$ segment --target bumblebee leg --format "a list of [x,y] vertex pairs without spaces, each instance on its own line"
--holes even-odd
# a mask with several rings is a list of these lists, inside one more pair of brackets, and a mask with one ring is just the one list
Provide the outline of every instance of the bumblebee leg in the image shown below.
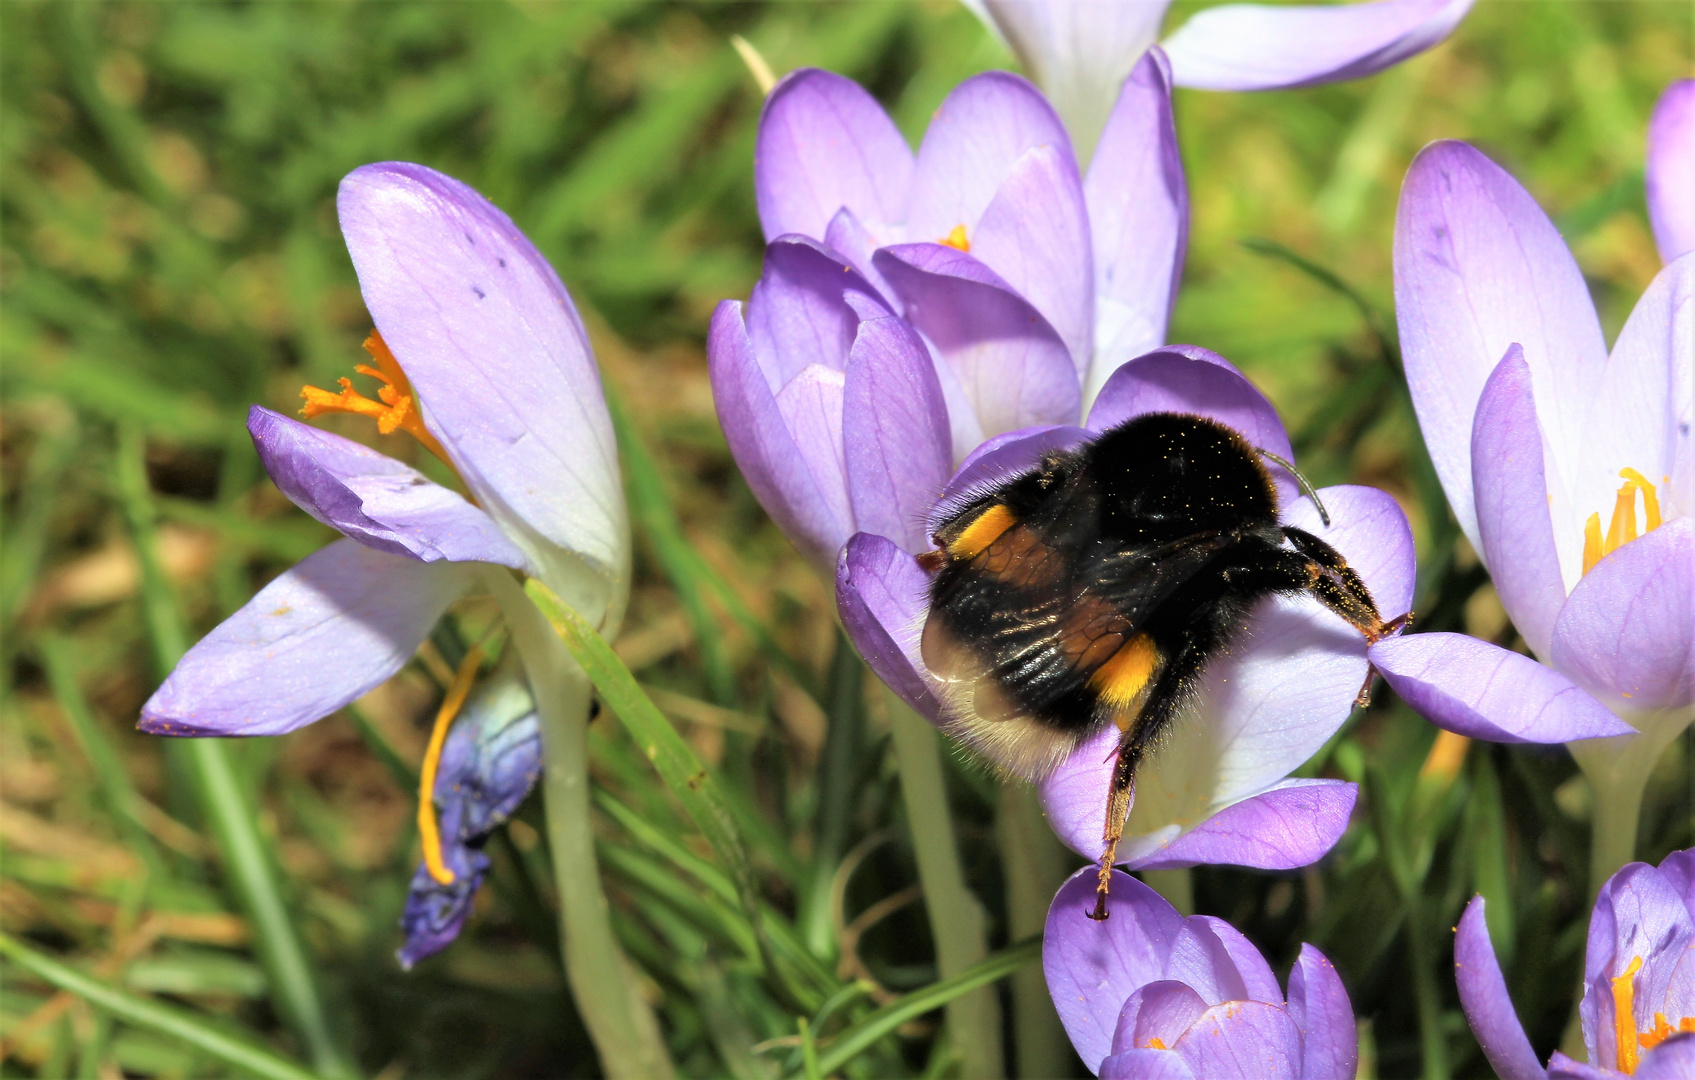
[[1336,598],[1335,602],[1314,590],[1319,599],[1361,630],[1371,641],[1385,632],[1380,614],[1367,586],[1342,555],[1322,539],[1296,527],[1286,526],[1281,530],[1298,552],[1318,565],[1334,588],[1349,599]]

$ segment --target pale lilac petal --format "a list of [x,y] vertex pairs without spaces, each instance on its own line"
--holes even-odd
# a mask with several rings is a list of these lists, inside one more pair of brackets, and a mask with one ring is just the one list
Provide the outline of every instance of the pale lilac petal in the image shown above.
[[1301,1075],[1309,1080],[1333,1077],[1347,1078],[1356,1076],[1358,1045],[1356,1021],[1347,992],[1333,964],[1310,944],[1303,944],[1297,961],[1289,975],[1287,1010],[1301,1032],[1303,1040],[1303,1063]]
[[1080,377],[1088,366],[1095,330],[1094,276],[1089,217],[1075,160],[1062,148],[1038,145],[1020,156],[983,214],[970,240],[971,254],[995,272],[1047,319],[1070,351]]
[[1103,1059],[1113,1051],[1112,1042],[1123,1003],[1138,988],[1164,978],[1165,960],[1184,922],[1175,909],[1149,887],[1117,870],[1112,873],[1110,918],[1099,923],[1088,917],[1095,903],[1096,869],[1086,866],[1069,877],[1056,894],[1046,920],[1043,943],[1043,969],[1054,1005],[1078,1054],[1091,1071],[1099,1070]]
[[918,152],[907,216],[907,240],[915,242],[942,241],[958,226],[964,226],[969,241],[975,243],[978,224],[1017,161],[1032,148],[1048,145],[1074,161],[1068,136],[1054,111],[1039,91],[1025,79],[1007,72],[987,72],[968,79],[951,92],[934,114]]
[[1646,191],[1648,212],[1662,260],[1668,264],[1695,249],[1695,80],[1686,79],[1671,84],[1657,103],[1649,125],[1646,160]]
[[1676,892],[1684,897],[1691,911],[1691,915],[1695,918],[1695,848],[1671,852],[1660,864],[1659,870]]
[[1108,119],[1108,109],[1126,75],[1155,42],[1169,0],[1145,0],[1129,3],[1079,3],[1045,0],[986,0],[980,13],[990,18],[1066,123],[1081,158],[1087,158]]
[[[1089,411],[1086,426],[1093,432],[1102,432],[1139,415],[1152,412],[1180,412],[1205,416],[1240,432],[1250,444],[1292,461],[1294,456],[1285,430],[1272,405],[1261,392],[1224,358],[1200,347],[1179,345],[1162,348],[1124,363],[1105,382]],[[1268,460],[1265,464],[1278,486],[1281,504],[1287,505],[1299,497],[1299,489],[1291,475]]]
[[1497,367],[1482,391],[1471,436],[1472,478],[1482,555],[1504,607],[1535,655],[1547,656],[1554,623],[1566,596],[1549,509],[1543,459],[1543,439],[1537,417],[1530,372],[1519,346],[1513,345]]
[[1110,1055],[1101,1061],[1098,1072],[1100,1080],[1198,1080],[1180,1056],[1171,1050],[1137,1048]]
[[1584,1062],[1579,1062],[1556,1050],[1551,1057],[1547,1074],[1548,1080],[1616,1080],[1622,1074],[1593,1066]]
[[1503,1080],[1542,1080],[1546,1072],[1539,1063],[1513,1007],[1490,937],[1484,915],[1484,898],[1478,895],[1469,903],[1456,929],[1455,948],[1455,976],[1462,1004],[1472,1030],[1495,1073]]
[[804,237],[787,235],[768,244],[762,274],[746,305],[747,334],[772,391],[777,392],[808,366],[816,364],[839,371],[844,369],[861,319],[853,301],[870,304],[873,310],[882,310],[873,288],[840,254]]
[[1155,1039],[1166,1047],[1173,1046],[1208,1007],[1207,1002],[1192,988],[1182,982],[1166,980],[1151,983],[1139,988],[1126,1000],[1120,1013],[1112,1044],[1115,1053],[1138,1048],[1148,1048]]
[[1233,1001],[1211,1007],[1173,1048],[1196,1075],[1214,1080],[1236,1078],[1247,1080],[1299,1080],[1302,1057],[1301,1037],[1292,1018],[1280,1005],[1249,1001]]
[[420,562],[412,558],[375,551],[352,540],[339,540],[311,555],[267,585],[245,605],[194,645],[144,706],[138,727],[151,735],[280,735],[322,718],[360,697],[400,669],[411,657],[443,612],[470,584],[476,569],[466,564]]
[[1276,6],[1257,4],[1232,4],[1206,9],[1191,18],[1163,44],[1170,55],[1177,85],[1212,90],[1261,90],[1312,85],[1367,76],[1429,49],[1447,38],[1468,11],[1473,0],[1377,0],[1373,2],[1319,6]]
[[1225,864],[1277,870],[1297,869],[1315,863],[1331,850],[1346,830],[1359,787],[1349,782],[1319,779],[1287,779],[1263,793],[1226,806],[1164,847],[1131,862],[1135,869],[1162,869],[1207,864]]
[[852,517],[840,468],[818,476],[808,466],[831,448],[811,446],[812,455],[803,454],[757,360],[743,322],[741,303],[723,300],[714,313],[708,337],[709,374],[719,421],[739,469],[761,504],[797,549],[818,567],[830,567],[841,544],[852,531]]
[[1409,171],[1399,201],[1394,248],[1395,299],[1407,379],[1425,441],[1456,516],[1473,547],[1480,547],[1473,502],[1470,439],[1478,399],[1488,377],[1512,343],[1520,343],[1539,394],[1536,405],[1545,439],[1555,521],[1567,519],[1565,479],[1573,475],[1583,414],[1592,401],[1607,353],[1583,277],[1560,235],[1529,194],[1507,173],[1464,142],[1438,142],[1422,150]]
[[876,249],[890,242],[890,238],[876,236],[845,206],[831,220],[824,236],[824,247],[840,254],[871,284],[887,303],[891,302],[895,294],[874,267],[873,258]]
[[[1215,976],[1228,973],[1229,991],[1221,994],[1219,1000],[1247,1000],[1283,1004],[1283,994],[1272,969],[1258,949],[1236,928],[1223,920],[1213,916],[1197,915],[1187,919],[1185,924],[1198,930],[1204,927],[1222,951],[1222,956],[1213,968]],[[1183,978],[1175,960],[1181,951],[1181,941],[1168,968],[1168,976],[1177,979]],[[1226,983],[1220,981],[1219,988],[1223,992]]]
[[1635,1080],[1688,1080],[1695,1075],[1695,1033],[1675,1035],[1656,1048],[1644,1053],[1634,1075]]
[[[1163,345],[1187,248],[1188,194],[1172,114],[1169,64],[1156,46],[1140,60],[1123,84],[1084,181],[1095,261],[1095,350],[1085,385],[1085,403],[1094,400],[1109,376],[1123,363]],[[1070,12],[1081,5],[1052,5]],[[1114,8],[1133,9],[1140,5],[1124,4]]]
[[772,90],[762,110],[755,150],[755,188],[760,218],[767,241],[786,233],[798,233],[822,240],[832,218],[845,206],[872,229],[902,223],[914,166],[913,154],[889,116],[869,93],[851,79],[826,71],[806,67],[786,75]]
[[[905,303],[906,317],[928,338],[956,376],[984,438],[1036,424],[1074,423],[1080,411],[1080,386],[1071,354],[1046,319],[988,268],[968,254],[937,244],[909,244],[883,249],[875,255],[875,266]],[[959,417],[950,418],[957,432]]]
[[535,571],[582,610],[614,603],[615,581],[627,573],[629,538],[613,432],[585,331],[557,274],[504,214],[468,186],[420,165],[385,163],[360,167],[342,180],[336,205],[367,308],[420,398],[426,424],[441,442],[480,505],[524,551]]
[[928,605],[929,578],[910,555],[886,537],[861,532],[850,538],[839,557],[836,573],[836,601],[843,626],[868,666],[887,686],[922,715],[935,722],[940,714],[940,704],[926,679],[918,645]]
[[1667,524],[1613,551],[1584,576],[1567,599],[1554,627],[1550,663],[1603,702],[1621,710],[1650,710],[1686,707],[1695,697],[1695,519],[1686,518]]
[[846,456],[846,480],[857,529],[891,538],[911,552],[929,548],[924,516],[947,482],[952,461],[952,440],[945,403],[930,356],[915,331],[900,318],[886,317],[862,321],[845,372],[842,438]]
[[1635,733],[1632,728],[1562,674],[1530,658],[1465,635],[1452,633],[1423,633],[1380,641],[1369,650],[1370,662],[1408,705],[1437,726],[1474,738],[1503,743],[1554,743]]
[[248,429],[266,471],[285,495],[316,519],[372,549],[425,561],[485,561],[527,571],[525,558],[488,515],[456,493],[430,481],[409,466],[351,440],[318,429],[259,406],[250,407]]
[[[1039,800],[1051,829],[1067,847],[1088,859],[1098,859],[1104,851],[1104,830],[1107,798],[1119,734],[1114,727],[1098,733],[1037,783]],[[1174,837],[1178,830],[1170,829],[1166,838]]]

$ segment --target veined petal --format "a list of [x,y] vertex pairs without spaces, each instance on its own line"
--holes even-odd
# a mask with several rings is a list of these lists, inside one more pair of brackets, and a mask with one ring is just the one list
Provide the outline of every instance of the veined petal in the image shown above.
[[1637,1031],[1653,1028],[1654,1012],[1665,1012],[1675,1020],[1695,1005],[1695,972],[1687,961],[1695,944],[1695,924],[1685,898],[1674,889],[1673,879],[1644,863],[1630,863],[1613,875],[1599,890],[1590,922],[1585,959],[1585,993],[1579,1009],[1591,1058],[1606,1062],[1617,1061],[1611,980],[1624,974],[1638,957],[1642,962],[1633,979],[1633,1020]]
[[1649,124],[1646,161],[1646,193],[1648,212],[1662,261],[1668,264],[1695,249],[1695,80],[1686,79],[1671,84],[1658,101]]
[[1463,1007],[1472,1030],[1496,1074],[1504,1080],[1543,1080],[1546,1073],[1538,1061],[1514,1009],[1492,945],[1484,914],[1485,899],[1479,894],[1469,903],[1456,929],[1455,948],[1455,975]]
[[384,339],[419,394],[426,424],[441,442],[477,500],[525,553],[531,566],[567,602],[596,622],[620,620],[628,578],[629,533],[612,428],[587,337],[568,294],[554,271],[506,215],[470,187],[421,165],[382,163],[359,167],[342,180],[336,204],[367,307]]
[[885,111],[865,89],[849,78],[814,68],[803,68],[785,75],[772,90],[762,110],[755,149],[755,187],[760,217],[767,241],[786,233],[800,233],[822,241],[831,218],[844,206],[873,227],[897,224],[905,220],[906,202],[914,168],[913,153]]
[[879,311],[884,307],[872,286],[839,254],[803,236],[786,235],[768,244],[762,274],[746,305],[747,332],[755,354],[773,392],[777,392],[809,365],[816,364],[839,371],[845,368],[861,317],[848,298],[850,294]]
[[1299,1080],[1302,1057],[1301,1037],[1292,1018],[1280,1005],[1251,1001],[1232,1001],[1211,1007],[1173,1048],[1196,1075],[1223,1080],[1230,1077],[1245,1080]]
[[875,289],[887,304],[892,304],[895,294],[874,268],[873,257],[876,249],[892,241],[888,236],[878,237],[847,208],[843,207],[831,220],[824,236],[825,247],[843,256]]
[[1318,6],[1277,6],[1257,4],[1231,4],[1207,9],[1195,15],[1163,44],[1171,57],[1176,85],[1213,90],[1261,90],[1303,86],[1363,77],[1400,62],[1438,44],[1450,34],[1471,7],[1472,0],[1375,0],[1371,2]]
[[[1084,400],[1087,408],[1119,365],[1165,344],[1167,327],[1185,257],[1188,221],[1188,195],[1172,114],[1170,68],[1163,51],[1155,47],[1140,59],[1123,82],[1084,181],[1094,255],[1095,323],[1094,354],[1085,383]],[[1085,10],[1085,6],[1058,2],[1050,7],[1069,12]],[[1112,4],[1112,10],[1131,11],[1156,5]]]
[[[1185,919],[1185,932],[1180,934],[1167,965],[1167,976],[1193,986],[1211,1005],[1233,1000],[1283,1004],[1282,990],[1265,958],[1242,933],[1225,921],[1214,916],[1198,915]],[[1191,942],[1201,943],[1199,951],[1188,948]],[[1199,977],[1190,979],[1191,971]]]
[[[1080,384],[1071,354],[1047,320],[1003,280],[970,255],[939,244],[906,244],[878,251],[873,262],[905,304],[907,319],[929,339],[960,383],[974,419],[985,438],[1036,424],[1069,424],[1079,416]],[[949,417],[957,435],[962,418]]]
[[940,703],[926,678],[919,643],[928,602],[929,579],[913,558],[887,537],[861,532],[850,538],[839,556],[836,574],[836,598],[842,625],[871,670],[911,707],[934,723],[940,715]]
[[[1546,468],[1555,478],[1574,476],[1583,415],[1594,398],[1607,352],[1583,277],[1560,235],[1528,193],[1507,173],[1464,142],[1438,142],[1424,149],[1410,168],[1400,197],[1394,247],[1395,299],[1408,383],[1425,441],[1458,521],[1474,546],[1481,548],[1473,502],[1469,436],[1484,383],[1511,343],[1521,343],[1535,386],[1545,389],[1535,404],[1545,438]],[[1570,493],[1556,485],[1552,519],[1566,520]]]
[[1098,1073],[1100,1080],[1196,1080],[1195,1075],[1181,1057],[1171,1050],[1137,1048],[1115,1053],[1102,1060]]
[[1302,1076],[1311,1080],[1328,1077],[1352,1077],[1356,1075],[1358,1048],[1356,1021],[1347,992],[1333,964],[1310,944],[1303,944],[1297,961],[1290,973],[1286,1008],[1302,1034],[1303,1048]]
[[1695,1075],[1695,1034],[1680,1034],[1672,1037],[1656,1048],[1645,1053],[1634,1075],[1635,1080],[1684,1080]]
[[1138,988],[1125,1002],[1119,1016],[1112,1043],[1114,1053],[1152,1046],[1155,1039],[1165,1047],[1173,1046],[1208,1007],[1206,1001],[1191,987],[1180,981],[1162,980]]
[[1333,848],[1345,831],[1358,794],[1358,785],[1341,781],[1320,779],[1287,779],[1263,793],[1226,806],[1167,845],[1130,862],[1133,869],[1162,869],[1211,864],[1224,864],[1276,870],[1297,869],[1319,861]]
[[1111,917],[1102,923],[1088,918],[1095,901],[1095,868],[1086,866],[1069,877],[1056,894],[1046,920],[1043,943],[1043,969],[1054,1004],[1076,1051],[1090,1071],[1100,1071],[1102,1061],[1113,1051],[1113,1038],[1123,1003],[1136,989],[1164,978],[1165,961],[1184,921],[1173,907],[1145,884],[1119,871],[1113,871],[1111,883]]
[[891,316],[862,321],[845,372],[842,432],[847,486],[857,529],[889,537],[913,553],[930,547],[924,524],[926,512],[941,492],[951,471],[952,441],[946,407],[932,361],[917,333],[903,320]]
[[1406,703],[1435,725],[1469,737],[1495,742],[1547,744],[1635,733],[1633,728],[1559,672],[1528,657],[1458,633],[1423,633],[1380,641],[1369,650],[1370,661]]
[[969,78],[952,91],[935,113],[919,149],[908,208],[906,238],[912,242],[940,241],[963,225],[968,241],[975,243],[978,224],[1017,161],[1032,147],[1050,146],[1074,162],[1069,139],[1057,115],[1037,88],[1021,77],[1006,72],[988,72]]
[[1000,32],[1066,123],[1081,159],[1087,159],[1108,120],[1108,107],[1128,73],[1155,41],[1169,0],[1150,0],[1134,3],[1075,3],[1068,0],[985,0],[980,10]]
[[1680,708],[1695,700],[1695,517],[1668,523],[1610,553],[1579,581],[1561,609],[1553,630],[1550,663],[1603,702],[1623,711]]
[[406,664],[445,609],[472,583],[475,566],[453,563],[430,563],[373,550],[351,540],[339,540],[311,555],[277,578],[191,648],[143,708],[139,728],[148,734],[247,736],[283,734],[327,716],[380,684]]
[[1472,480],[1483,562],[1489,569],[1503,606],[1535,655],[1547,656],[1555,620],[1566,595],[1547,497],[1548,486],[1543,465],[1543,438],[1537,417],[1530,370],[1518,345],[1511,346],[1485,385],[1478,406],[1471,437]]
[[797,457],[792,464],[812,478],[818,490],[830,504],[832,517],[841,527],[839,531],[826,537],[825,555],[830,556],[852,531],[854,518],[847,483],[843,426],[845,379],[844,372],[813,363],[799,372],[776,394],[776,403],[785,427],[792,437]]
[[283,493],[317,520],[372,549],[425,561],[482,561],[528,570],[526,559],[489,516],[456,493],[430,481],[411,467],[351,440],[323,431],[259,406],[250,407],[248,429],[267,472]]

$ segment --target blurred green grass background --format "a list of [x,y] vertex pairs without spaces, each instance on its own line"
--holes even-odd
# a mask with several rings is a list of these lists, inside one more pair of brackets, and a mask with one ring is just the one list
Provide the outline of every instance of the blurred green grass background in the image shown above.
[[[263,932],[235,896],[180,757],[132,731],[173,632],[202,633],[329,533],[289,505],[263,477],[242,425],[249,402],[293,412],[299,387],[348,375],[370,326],[336,228],[332,196],[341,174],[373,159],[417,160],[475,185],[509,213],[553,262],[582,309],[619,410],[639,550],[636,587],[619,652],[735,797],[773,909],[795,913],[830,799],[863,866],[842,884],[838,928],[915,881],[877,696],[838,639],[827,593],[765,519],[731,464],[710,405],[702,340],[715,301],[748,293],[761,263],[750,167],[760,93],[727,39],[743,34],[779,72],[818,64],[867,84],[916,143],[932,110],[963,76],[1013,61],[953,0],[748,5],[623,2],[124,4],[8,2],[0,12],[0,528],[0,920],[7,932],[130,993],[188,1006],[211,1024],[307,1057],[259,955]],[[1189,258],[1171,337],[1216,349],[1251,373],[1284,412],[1315,482],[1373,482],[1401,496],[1420,540],[1422,625],[1513,641],[1485,577],[1447,519],[1396,376],[1356,304],[1293,264],[1291,252],[1337,274],[1392,329],[1390,242],[1399,178],[1431,138],[1468,138],[1512,170],[1558,221],[1589,279],[1610,338],[1659,266],[1641,204],[1644,124],[1662,87],[1691,73],[1695,27],[1686,1],[1482,0],[1448,43],[1373,80],[1256,96],[1179,92],[1176,108],[1193,205]],[[1483,890],[1519,1010],[1544,1056],[1560,1039],[1580,964],[1586,909],[1587,790],[1564,754],[1475,746],[1453,776],[1419,777],[1434,731],[1387,699],[1352,724],[1309,768],[1366,785],[1355,824],[1330,862],[1293,877],[1197,870],[1196,908],[1231,919],[1285,968],[1305,939],[1337,960],[1361,1015],[1365,1075],[1485,1075],[1451,986],[1446,930],[1471,892]],[[559,976],[539,818],[532,804],[495,841],[496,879],[462,941],[408,976],[393,961],[400,903],[417,852],[408,787],[441,688],[429,647],[418,662],[354,709],[283,739],[234,743],[230,757],[280,871],[281,897],[317,969],[332,1039],[368,1076],[465,1077],[587,1076],[598,1068]],[[798,1068],[795,1018],[864,973],[894,993],[934,979],[923,909],[911,905],[818,950],[809,1006],[762,982],[735,949],[736,925],[680,867],[702,847],[619,728],[593,726],[602,849],[620,931],[685,1073],[760,1077]],[[1,1076],[243,1075],[176,1040],[72,1000],[10,965],[0,988]],[[995,944],[1010,942],[990,778],[956,762],[951,790],[972,883],[988,907]],[[1649,790],[1640,857],[1695,844],[1688,736],[1663,761]],[[931,1017],[908,1023],[845,1069],[849,1075],[943,1074],[952,1061]],[[849,718],[864,729],[847,795],[820,795],[825,732]],[[1442,1067],[1435,1073],[1408,970],[1433,988]],[[375,431],[341,417],[337,431],[375,444]],[[858,999],[838,1009],[840,1023],[875,1004]]]

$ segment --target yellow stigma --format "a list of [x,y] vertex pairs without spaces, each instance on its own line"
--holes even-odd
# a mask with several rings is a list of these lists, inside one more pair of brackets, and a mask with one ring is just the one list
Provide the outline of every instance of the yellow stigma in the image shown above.
[[339,378],[340,392],[332,392],[310,385],[301,388],[301,397],[306,401],[300,413],[308,419],[332,412],[354,413],[376,419],[380,433],[389,434],[402,429],[417,438],[422,445],[445,463],[451,464],[442,446],[424,425],[416,404],[416,397],[405,374],[378,332],[374,329],[364,343],[364,347],[378,366],[356,365],[355,372],[375,378],[384,383],[378,392],[378,400],[373,400],[354,391],[350,379]]
[[1163,1050],[1169,1049],[1159,1037],[1151,1037],[1146,1044],[1146,1048],[1150,1048],[1154,1049]]
[[960,224],[953,227],[947,235],[939,240],[941,244],[955,248],[963,252],[970,253],[970,246],[965,225]]
[[[1599,512],[1592,514],[1585,523],[1582,571],[1585,575],[1607,555],[1627,543],[1657,528],[1662,522],[1656,488],[1638,470],[1626,468],[1618,474],[1626,481],[1618,490],[1609,526],[1603,536]],[[1639,491],[1642,495],[1643,509],[1643,527],[1639,535],[1637,527],[1636,496]]]
[[475,645],[466,654],[457,671],[437,714],[420,771],[420,786],[417,819],[426,866],[433,879],[440,884],[447,885],[455,881],[457,875],[444,863],[433,795],[441,755],[448,729],[464,703],[483,655],[481,645]]

